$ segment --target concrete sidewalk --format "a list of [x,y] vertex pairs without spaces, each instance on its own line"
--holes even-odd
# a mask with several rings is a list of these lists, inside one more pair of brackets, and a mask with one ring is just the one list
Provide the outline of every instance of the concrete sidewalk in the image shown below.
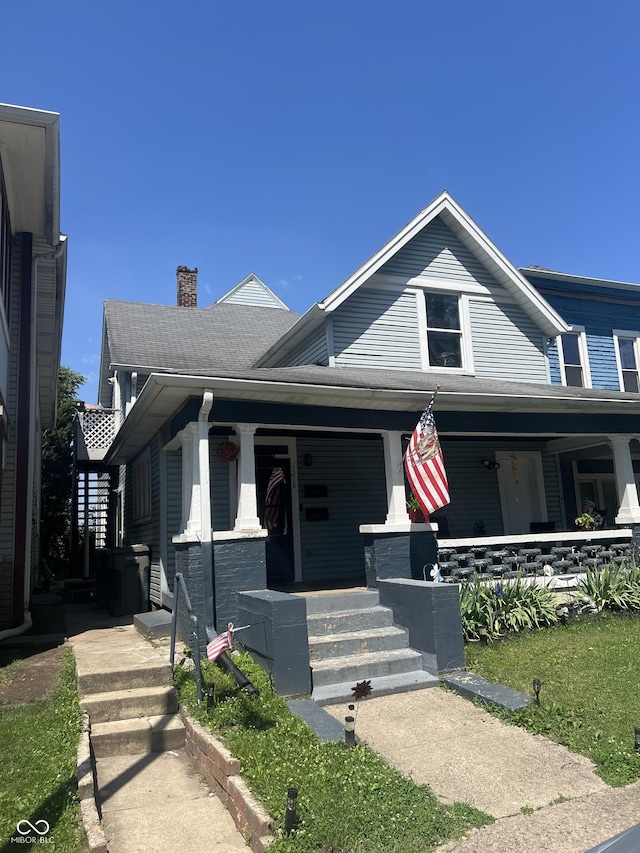
[[[203,785],[184,748],[156,752],[98,757],[96,761],[98,800],[102,809],[102,828],[107,838],[109,853],[156,853],[160,850],[172,851],[187,850],[191,853],[239,853],[248,849],[242,836],[222,802]],[[114,618],[90,605],[65,605],[67,636],[75,654],[78,675],[100,677],[124,668],[157,664],[158,660],[168,661],[168,643],[152,645],[134,629],[131,617]]]
[[[623,789],[610,788],[595,773],[590,760],[544,738],[504,724],[467,700],[450,692],[436,688],[408,693],[367,699],[360,702],[357,713],[356,732],[360,738],[379,753],[391,764],[418,783],[428,784],[443,803],[465,802],[495,817],[495,824],[471,832],[466,839],[451,842],[439,849],[444,853],[524,853],[536,850],[551,853],[581,853],[640,821],[640,781]],[[324,708],[341,722],[349,712],[345,703]]]

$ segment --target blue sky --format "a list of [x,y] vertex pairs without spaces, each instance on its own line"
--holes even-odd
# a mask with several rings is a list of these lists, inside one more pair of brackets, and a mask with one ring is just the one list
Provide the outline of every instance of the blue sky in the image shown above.
[[175,304],[175,266],[199,267],[199,306],[208,305],[253,271],[294,310],[303,311],[334,288],[445,188],[517,267],[534,263],[569,273],[640,282],[640,52],[637,48],[640,6],[631,0],[539,0],[535,1],[334,0],[230,3],[213,0],[111,0],[107,3],[32,0],[3,8],[3,49],[0,55],[0,101],[61,112],[62,230],[70,236],[63,363],[89,378],[80,395],[95,402],[104,298]]

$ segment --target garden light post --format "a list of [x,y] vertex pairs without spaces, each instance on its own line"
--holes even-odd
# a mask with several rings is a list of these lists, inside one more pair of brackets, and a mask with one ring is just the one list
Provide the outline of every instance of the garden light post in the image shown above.
[[355,745],[355,719],[353,715],[349,715],[345,717],[344,729],[345,731],[345,742],[346,746],[350,748]]
[[634,749],[635,753],[640,755],[640,727],[635,727],[634,732]]
[[541,705],[540,704],[539,696],[541,688],[541,681],[537,678],[533,678],[533,688],[535,695],[535,700],[537,705]]
[[287,835],[290,835],[296,824],[296,802],[298,794],[298,789],[293,787],[292,787],[287,790],[287,801],[285,815],[285,831]]

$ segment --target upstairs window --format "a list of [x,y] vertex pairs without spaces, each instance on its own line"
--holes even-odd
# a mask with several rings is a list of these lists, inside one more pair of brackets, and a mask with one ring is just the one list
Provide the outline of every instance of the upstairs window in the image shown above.
[[584,329],[573,327],[573,331],[560,336],[558,349],[563,385],[574,387],[591,387],[586,340]]
[[459,296],[441,293],[425,293],[426,307],[428,356],[429,366],[433,367],[456,368],[462,368],[462,333],[460,317]]
[[614,331],[614,338],[616,345],[616,355],[619,375],[620,389],[629,392],[639,393],[640,389],[639,371],[640,363],[640,332]]

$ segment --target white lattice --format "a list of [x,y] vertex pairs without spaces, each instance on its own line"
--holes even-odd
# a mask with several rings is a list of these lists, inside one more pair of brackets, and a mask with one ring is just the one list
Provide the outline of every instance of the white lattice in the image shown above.
[[111,443],[115,433],[115,410],[107,409],[88,409],[81,413],[81,423],[86,449],[107,448]]

